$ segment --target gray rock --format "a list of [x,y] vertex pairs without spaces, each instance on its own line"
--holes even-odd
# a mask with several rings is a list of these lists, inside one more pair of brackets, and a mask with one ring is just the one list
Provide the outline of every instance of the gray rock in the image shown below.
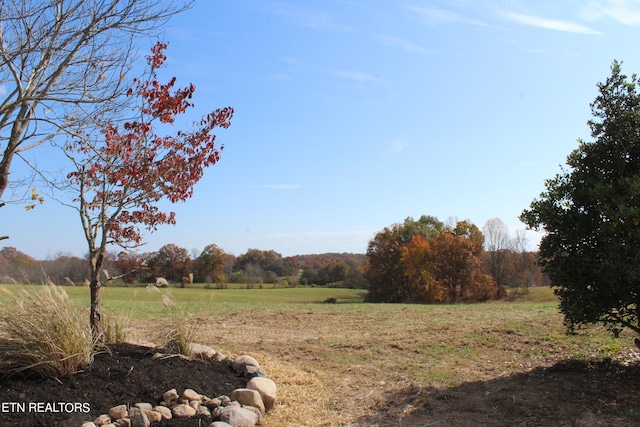
[[[96,424],[93,422],[89,421],[82,423],[81,427],[96,427]],[[210,427],[214,425],[212,423],[212,425]],[[220,426],[216,426],[214,427],[218,427]]]
[[222,421],[234,427],[255,427],[260,417],[254,412],[248,409],[240,407],[239,405],[230,405],[220,409],[219,414],[220,421]]
[[208,426],[211,427],[234,427],[229,424],[225,422],[221,421],[215,421]]
[[275,403],[277,390],[276,383],[272,380],[267,378],[261,377],[254,377],[248,381],[246,388],[256,390],[260,395],[264,404],[265,410],[268,411],[272,409]]

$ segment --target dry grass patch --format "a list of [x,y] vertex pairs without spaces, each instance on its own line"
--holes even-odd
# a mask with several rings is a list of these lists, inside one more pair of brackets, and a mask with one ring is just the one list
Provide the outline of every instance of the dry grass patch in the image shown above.
[[303,370],[294,364],[277,360],[261,354],[250,354],[255,357],[266,371],[269,378],[276,382],[278,389],[276,405],[262,422],[263,427],[300,427],[307,426],[312,427],[333,425],[332,413],[326,408],[330,405],[331,394],[328,388],[319,379],[316,373]]
[[0,374],[13,374],[25,371],[47,377],[58,377],[74,373],[90,364],[92,359],[94,346],[89,325],[89,313],[71,302],[63,289],[54,285],[46,285],[37,290],[19,287],[15,288],[0,287],[2,293],[0,309]]

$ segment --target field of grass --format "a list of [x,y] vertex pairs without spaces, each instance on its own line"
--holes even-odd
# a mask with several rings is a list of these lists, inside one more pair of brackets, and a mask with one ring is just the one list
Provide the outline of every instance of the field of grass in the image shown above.
[[[420,426],[428,425],[484,426],[579,426],[602,425],[627,426],[640,425],[640,375],[632,334],[624,333],[617,340],[600,327],[588,328],[567,336],[558,312],[556,298],[548,288],[535,288],[515,300],[478,304],[442,305],[368,304],[360,302],[364,291],[344,289],[306,288],[282,289],[172,289],[181,313],[198,326],[197,339],[232,357],[243,353],[255,356],[278,385],[279,404],[263,422],[264,426]],[[164,291],[151,293],[144,288],[103,288],[103,302],[108,310],[127,314],[131,319],[131,338],[158,343],[162,341],[168,310],[161,302]],[[88,303],[88,289],[66,288],[72,299],[81,304]],[[323,304],[329,298],[335,298],[339,304]]]

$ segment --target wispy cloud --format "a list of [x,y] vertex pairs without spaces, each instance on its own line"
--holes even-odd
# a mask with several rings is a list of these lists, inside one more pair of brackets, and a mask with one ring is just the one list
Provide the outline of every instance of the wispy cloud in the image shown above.
[[507,19],[520,24],[546,29],[574,33],[599,35],[601,32],[578,23],[568,21],[549,19],[513,12],[503,12],[502,16]]
[[314,9],[303,8],[296,5],[283,3],[276,3],[269,6],[263,10],[277,16],[290,23],[308,28],[318,30],[341,31],[348,31],[352,29],[348,26],[337,23],[332,15],[326,12],[320,10]]
[[382,35],[374,37],[380,42],[385,45],[394,47],[398,47],[406,51],[415,53],[426,54],[430,54],[434,52],[418,44],[408,40],[392,36],[387,36]]
[[467,17],[448,10],[436,8],[428,7],[409,6],[405,9],[417,13],[420,21],[425,24],[431,25],[435,25],[451,23],[455,23],[479,26],[487,26],[486,24],[480,21],[473,19]]
[[594,21],[607,18],[613,19],[623,24],[633,26],[640,25],[640,2],[636,0],[595,0],[589,2],[582,12],[582,16],[589,21]]

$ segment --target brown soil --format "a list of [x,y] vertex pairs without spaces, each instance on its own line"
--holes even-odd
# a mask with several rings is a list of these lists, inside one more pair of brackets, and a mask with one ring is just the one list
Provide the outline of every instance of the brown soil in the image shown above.
[[[0,381],[0,426],[23,427],[79,427],[83,421],[91,421],[101,414],[107,413],[109,408],[122,404],[132,405],[138,402],[159,403],[165,391],[175,388],[180,394],[186,387],[212,398],[230,394],[235,388],[244,387],[246,380],[235,374],[229,361],[224,362],[188,360],[179,357],[153,358],[155,352],[152,348],[128,344],[110,345],[110,353],[104,352],[96,355],[94,362],[87,370],[66,378],[48,379],[15,376]],[[175,419],[153,424],[159,426],[189,427],[210,424],[202,419]],[[48,407],[43,402],[55,403]],[[24,404],[23,408],[13,404]]]

